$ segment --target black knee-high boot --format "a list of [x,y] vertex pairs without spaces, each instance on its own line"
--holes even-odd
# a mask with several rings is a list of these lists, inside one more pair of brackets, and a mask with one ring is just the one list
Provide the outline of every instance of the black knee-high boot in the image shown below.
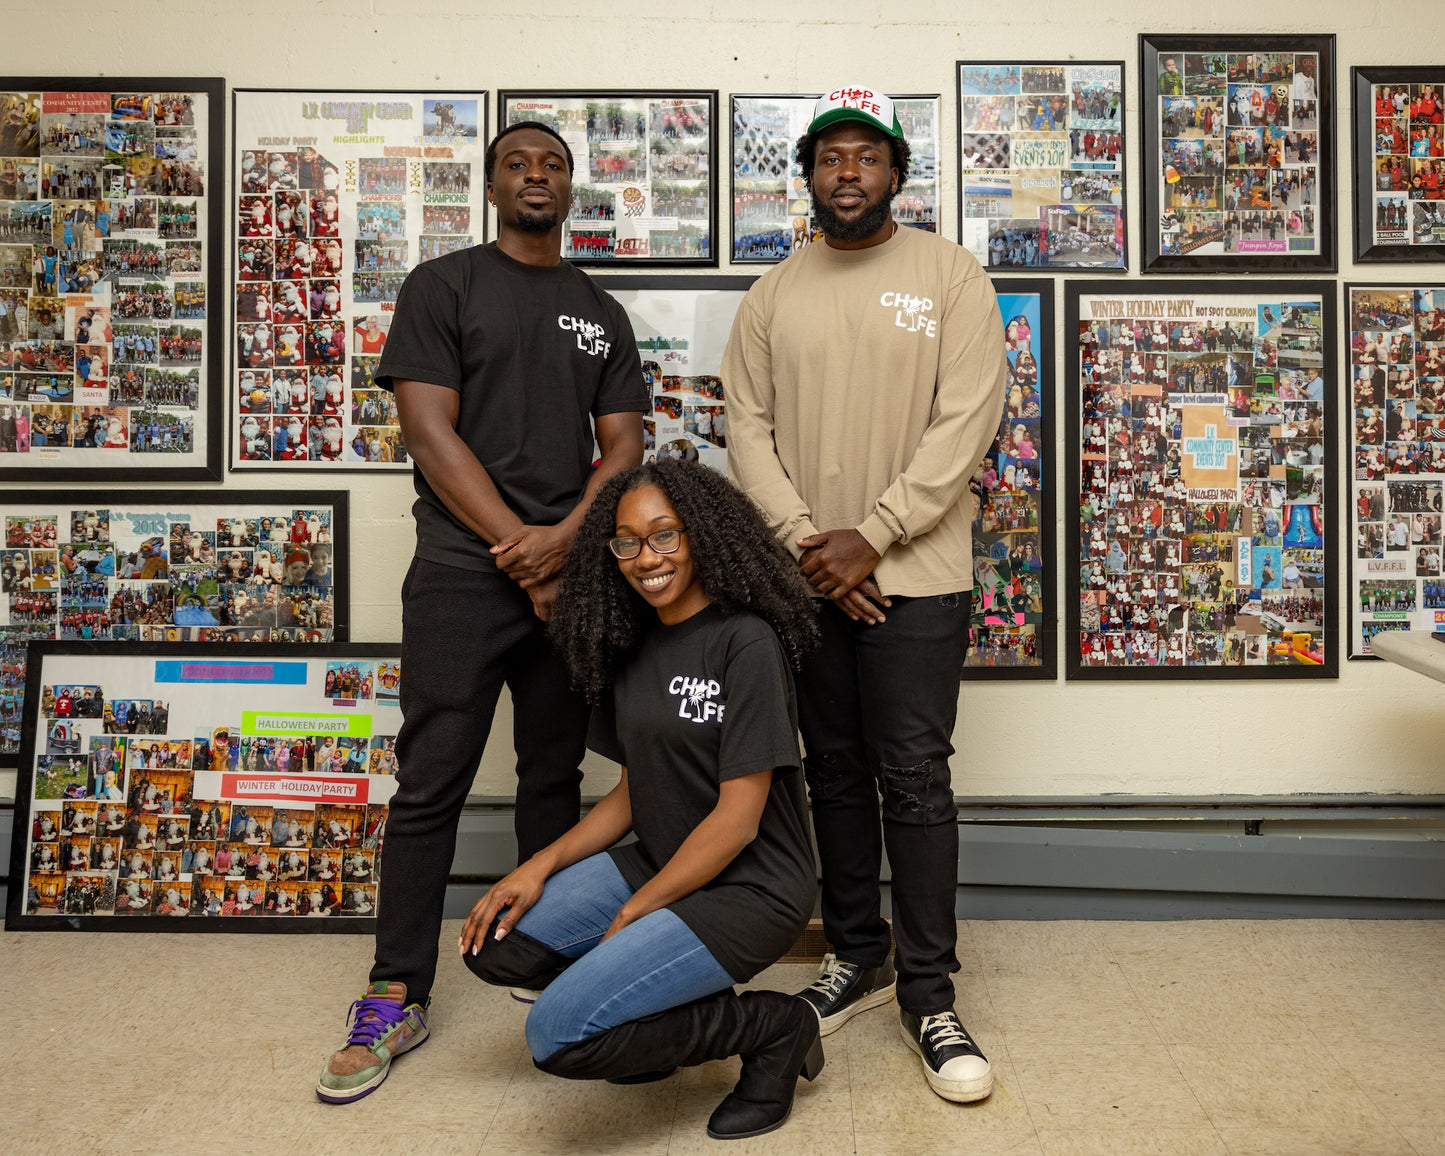
[[498,986],[542,989],[563,973],[574,961],[526,934],[514,929],[500,941],[493,939],[495,922],[488,929],[479,953],[462,955],[466,966],[487,983]]
[[780,1127],[789,1117],[798,1076],[814,1080],[824,1065],[818,1021],[809,1004],[789,994],[769,991],[736,993],[729,989],[661,1013],[629,1022],[564,1047],[535,1066],[544,1072],[571,1079],[619,1079],[674,1066],[691,1066],[740,1054],[744,1063],[738,1084],[711,1115],[707,1131],[714,1139],[732,1139],[759,1135]]

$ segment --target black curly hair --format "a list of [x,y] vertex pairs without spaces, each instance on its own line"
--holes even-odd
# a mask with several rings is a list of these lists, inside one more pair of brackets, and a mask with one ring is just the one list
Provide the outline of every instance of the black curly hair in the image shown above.
[[623,494],[653,485],[661,490],[687,530],[692,560],[709,601],[727,615],[745,609],[766,621],[776,633],[790,664],[796,668],[804,654],[817,645],[819,634],[808,588],[789,555],[770,532],[756,506],[721,474],[696,462],[664,461],[636,466],[610,479],[599,491],[577,535],[562,574],[562,587],[553,609],[548,630],[571,671],[574,685],[593,703],[611,683],[616,669],[658,620],[652,608],[629,586],[606,543],[615,536],[616,510]]
[[[805,186],[811,190],[817,141],[824,130],[809,132],[798,138],[795,147],[795,158],[800,167]],[[898,171],[898,184],[889,201],[902,190],[908,178],[912,149],[907,141],[880,133],[888,142],[891,156],[890,165]]]

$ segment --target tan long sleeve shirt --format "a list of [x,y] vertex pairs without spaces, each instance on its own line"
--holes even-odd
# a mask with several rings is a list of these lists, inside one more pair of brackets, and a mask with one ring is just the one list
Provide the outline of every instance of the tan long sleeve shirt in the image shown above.
[[823,531],[855,527],[881,556],[874,573],[884,595],[925,596],[973,588],[970,477],[999,430],[1007,370],[1002,327],[993,286],[971,253],[935,235],[901,227],[888,241],[862,250],[840,250],[815,242],[771,270],[749,291],[737,314],[722,365],[727,402],[729,471],[734,481],[761,506],[776,535],[799,557],[798,539]]

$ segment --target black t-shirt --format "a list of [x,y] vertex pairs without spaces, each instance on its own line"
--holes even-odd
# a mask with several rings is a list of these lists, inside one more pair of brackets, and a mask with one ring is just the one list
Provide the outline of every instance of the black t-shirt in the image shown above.
[[[592,417],[648,410],[649,403],[630,321],[619,304],[572,265],[533,266],[511,259],[493,243],[440,257],[417,266],[405,280],[375,379],[380,388],[394,389],[394,379],[410,379],[457,390],[461,396],[457,432],[485,468],[503,500],[528,525],[552,525],[567,517],[579,500],[588,479],[594,445]],[[494,570],[488,545],[450,512],[419,469],[415,469],[417,557],[472,570]]]
[[629,885],[638,889],[665,865],[698,824],[716,808],[722,781],[773,769],[774,775],[756,838],[707,886],[669,905],[737,982],[745,982],[778,959],[795,943],[811,916],[816,888],[814,861],[808,834],[792,679],[777,637],[764,621],[745,611],[728,616],[710,606],[678,625],[654,627],[635,658],[619,672],[611,695],[594,711],[589,747],[627,766],[635,841],[610,852]]

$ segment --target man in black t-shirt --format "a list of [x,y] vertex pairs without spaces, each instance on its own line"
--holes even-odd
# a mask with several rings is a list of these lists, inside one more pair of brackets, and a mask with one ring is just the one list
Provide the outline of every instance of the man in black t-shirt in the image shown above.
[[[402,288],[375,382],[395,394],[405,444],[415,463],[417,546],[403,589],[402,726],[397,741],[397,792],[391,801],[379,880],[376,953],[370,985],[355,1006],[347,1045],[331,1058],[316,1087],[323,1101],[350,1103],[384,1081],[392,1059],[427,1039],[425,1010],[434,976],[445,886],[454,852],[457,822],[483,752],[503,683],[512,691],[518,782],[515,820],[520,863],[567,831],[579,819],[581,771],[589,713],[542,628],[571,542],[593,495],[605,480],[642,460],[642,413],[649,405],[630,323],[620,305],[560,257],[562,227],[571,202],[572,153],[557,134],[541,123],[523,122],[504,128],[486,150],[487,194],[498,213],[498,241],[438,258],[413,269]],[[602,454],[593,468],[594,439]]]

